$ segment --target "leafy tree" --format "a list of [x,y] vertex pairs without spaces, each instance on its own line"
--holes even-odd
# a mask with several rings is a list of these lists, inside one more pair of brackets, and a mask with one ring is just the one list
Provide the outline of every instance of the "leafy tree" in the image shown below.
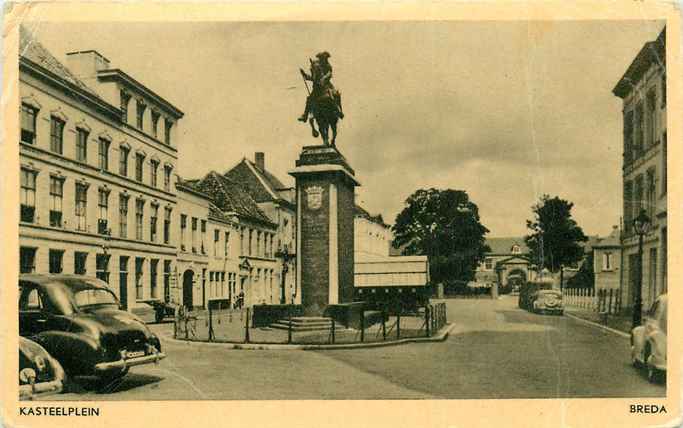
[[583,259],[584,250],[580,243],[588,240],[571,215],[572,203],[556,196],[552,198],[548,195],[543,195],[538,203],[532,206],[534,220],[527,220],[527,228],[531,230],[531,234],[525,237],[525,241],[530,250],[532,259],[540,269],[546,268],[552,272],[560,272],[560,281],[562,285],[563,275],[563,266],[573,264]]
[[575,276],[571,277],[567,282],[567,288],[594,288],[594,259],[593,254],[591,251],[587,256],[585,262],[581,266]]
[[477,205],[472,202],[465,191],[449,189],[444,190],[431,188],[418,190],[406,199],[404,209],[397,215],[393,230],[395,238],[393,244],[395,248],[403,248],[403,255],[427,255],[430,263],[430,275],[433,283],[451,283],[456,280],[468,281],[473,279],[476,268],[490,249],[485,243],[485,235],[489,230],[480,223]]

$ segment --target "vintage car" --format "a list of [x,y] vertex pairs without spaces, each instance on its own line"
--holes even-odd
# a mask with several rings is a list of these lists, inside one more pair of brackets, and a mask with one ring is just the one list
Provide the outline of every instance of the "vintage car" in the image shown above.
[[23,337],[19,337],[19,400],[30,400],[44,396],[61,392],[64,386],[65,374],[61,364],[55,359],[41,346],[35,342]]
[[638,368],[646,367],[647,371],[647,377],[650,382],[656,382],[660,380],[666,375],[667,366],[667,295],[665,294],[658,297],[647,312],[642,325],[634,328],[631,333],[631,356],[633,365]]
[[537,290],[532,297],[532,311],[536,313],[550,313],[562,315],[564,312],[564,307],[561,292],[557,290]]
[[132,366],[157,362],[165,357],[161,350],[160,341],[138,317],[121,309],[119,301],[106,283],[98,279],[76,275],[40,275],[29,274],[19,276],[19,327],[21,336],[28,337],[42,345],[53,357],[59,361],[69,376],[95,376],[103,380],[113,380],[124,376]]

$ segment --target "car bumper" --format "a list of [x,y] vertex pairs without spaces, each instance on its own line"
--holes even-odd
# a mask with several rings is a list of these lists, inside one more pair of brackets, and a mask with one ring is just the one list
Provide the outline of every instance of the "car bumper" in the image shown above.
[[563,312],[564,308],[555,306],[556,307],[539,307],[537,310],[544,313],[559,313]]
[[20,400],[28,400],[38,398],[42,396],[60,393],[63,388],[63,384],[61,380],[53,380],[55,381],[42,382],[31,385],[28,384],[19,386],[19,396]]
[[123,370],[130,367],[158,362],[167,356],[163,353],[159,352],[159,353],[152,354],[144,356],[127,359],[121,359],[116,361],[99,363],[95,365],[95,372],[105,372]]

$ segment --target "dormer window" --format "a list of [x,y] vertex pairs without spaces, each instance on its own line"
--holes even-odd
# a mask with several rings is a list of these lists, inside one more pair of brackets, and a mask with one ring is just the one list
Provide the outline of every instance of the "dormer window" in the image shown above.
[[137,117],[137,121],[136,125],[138,129],[143,130],[143,124],[144,114],[146,107],[146,106],[143,101],[138,100],[136,104],[137,107],[136,112]]
[[511,249],[511,253],[513,254],[517,254],[521,253],[521,251],[519,245],[513,245]]

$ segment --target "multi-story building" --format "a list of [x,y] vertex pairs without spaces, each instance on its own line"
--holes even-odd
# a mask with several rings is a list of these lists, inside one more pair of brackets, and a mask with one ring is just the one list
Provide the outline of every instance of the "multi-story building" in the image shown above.
[[[246,191],[242,183],[238,183],[212,170],[203,179],[183,181],[182,188],[188,195],[193,192],[195,199],[181,209],[187,211],[185,231],[181,231],[181,242],[184,236],[185,248],[181,243],[179,260],[195,264],[199,268],[189,274],[192,278],[199,274],[203,282],[194,281],[192,296],[193,302],[214,300],[233,305],[241,294],[244,306],[251,306],[257,304],[279,304],[279,293],[278,270],[280,266],[275,256],[277,224],[273,223]],[[215,293],[210,291],[201,301],[198,297],[199,290],[212,289],[211,272],[214,272]],[[208,217],[203,207],[201,198],[210,198]],[[221,242],[224,247],[227,238],[227,256],[220,250]],[[208,223],[202,223],[203,215]],[[208,231],[209,237],[205,236],[204,230]],[[181,217],[181,230],[183,225]]]
[[256,152],[254,162],[244,158],[236,165],[227,171],[224,176],[240,185],[251,197],[256,203],[260,209],[277,227],[273,240],[274,252],[278,265],[274,276],[277,286],[277,303],[300,303],[301,294],[296,289],[296,271],[295,267],[296,247],[296,217],[295,194],[294,188],[286,186],[276,177],[265,168],[265,154],[261,152]]
[[161,298],[171,287],[176,256],[175,236],[172,232],[176,219],[176,194],[172,184],[178,153],[177,124],[183,113],[169,102],[121,70],[110,67],[110,61],[94,50],[67,53],[68,67],[58,60],[22,27],[20,34],[19,81],[21,130],[20,145],[20,272],[71,273],[96,276],[108,282],[126,308],[141,307],[144,300]]
[[[623,256],[622,301],[630,306],[633,302],[635,288],[641,277],[643,304],[647,306],[661,293],[667,291],[667,155],[665,33],[665,28],[655,40],[644,45],[613,90],[614,95],[623,100],[623,211],[624,227],[622,239]],[[638,244],[639,238],[633,227],[633,220],[644,210],[652,223],[644,238],[642,271],[639,275]]]
[[615,225],[609,236],[597,239],[592,245],[593,258],[594,286],[597,289],[611,289],[618,290],[620,286],[622,257],[621,256],[621,232],[619,226]]
[[369,261],[377,259],[382,259],[390,256],[390,248],[393,237],[390,226],[385,223],[381,215],[372,215],[358,204],[355,205],[354,227],[354,259],[357,261]]
[[176,186],[178,193],[179,230],[177,268],[179,284],[172,292],[169,300],[191,308],[196,307],[233,307],[237,293],[236,285],[239,274],[239,255],[238,219],[236,215],[224,212],[214,205],[211,197],[196,188],[197,181],[186,181],[179,179]]

